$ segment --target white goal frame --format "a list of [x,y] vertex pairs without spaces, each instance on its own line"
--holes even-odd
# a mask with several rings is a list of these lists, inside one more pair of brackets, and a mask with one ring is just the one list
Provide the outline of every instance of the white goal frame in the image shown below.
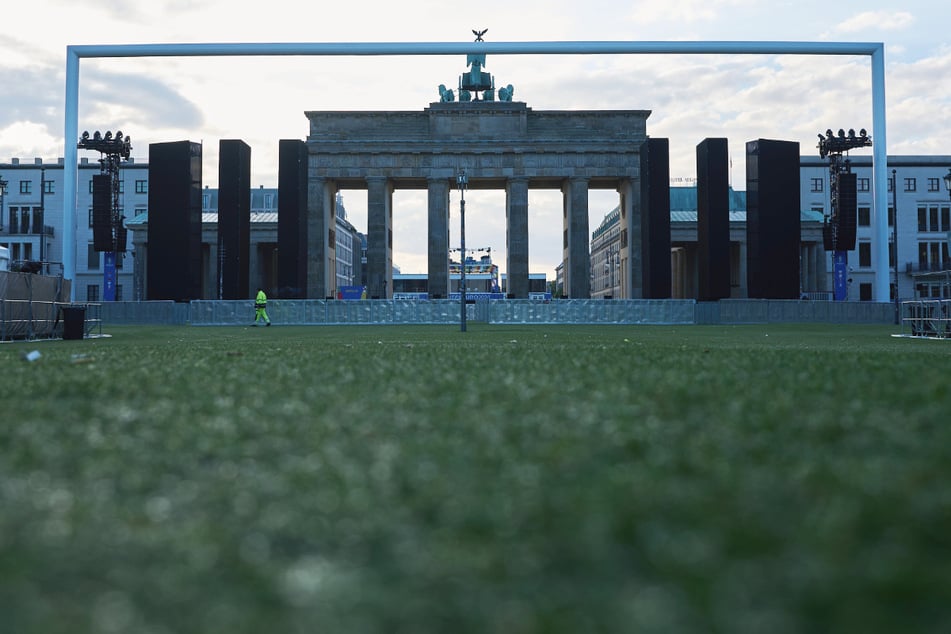
[[[63,272],[65,279],[74,280],[76,268],[76,228],[78,173],[77,157],[80,60],[86,58],[257,56],[406,56],[417,55],[438,56],[475,54],[514,55],[528,54],[567,55],[692,54],[862,56],[871,58],[872,120],[873,153],[872,158],[872,260],[874,275],[873,302],[889,302],[889,284],[887,206],[887,161],[884,51],[884,43],[857,42],[653,41],[565,41],[557,42],[379,43],[211,43],[100,45],[67,45],[65,98]],[[71,299],[75,298],[75,288],[71,286]]]

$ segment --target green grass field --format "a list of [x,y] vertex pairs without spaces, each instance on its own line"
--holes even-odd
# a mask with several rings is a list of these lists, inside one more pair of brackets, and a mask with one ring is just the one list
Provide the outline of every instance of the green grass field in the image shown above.
[[[844,633],[947,632],[951,616],[951,343],[891,338],[892,327],[838,326],[637,327],[491,326],[470,323],[467,334],[454,327],[111,327],[103,340],[0,344],[3,390],[0,430],[0,633],[468,633],[601,632]],[[20,358],[29,349],[43,354],[35,363]]]

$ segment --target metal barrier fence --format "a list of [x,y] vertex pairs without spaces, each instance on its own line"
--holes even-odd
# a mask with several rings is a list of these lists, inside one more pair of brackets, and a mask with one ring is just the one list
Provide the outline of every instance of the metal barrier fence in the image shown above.
[[83,315],[82,332],[83,337],[93,334],[102,335],[101,304],[96,303],[78,304],[64,302],[10,299],[0,299],[0,341],[51,339],[63,338],[67,320],[65,312],[69,309],[80,309]]
[[914,300],[901,302],[901,335],[906,336],[935,339],[951,339],[951,300],[936,300]]
[[[895,304],[864,302],[835,302],[800,300],[721,300],[717,302],[697,302],[692,300],[585,300],[558,299],[550,301],[534,300],[487,300],[467,304],[467,321],[502,324],[720,324],[779,323],[846,323],[895,324],[896,310]],[[273,323],[288,325],[432,324],[459,324],[459,301],[446,299],[442,300],[399,299],[350,301],[334,300],[269,300],[267,310]],[[110,302],[103,304],[103,322],[107,324],[226,325],[251,325],[254,318],[253,300],[197,300],[187,303],[162,301],[136,302]]]

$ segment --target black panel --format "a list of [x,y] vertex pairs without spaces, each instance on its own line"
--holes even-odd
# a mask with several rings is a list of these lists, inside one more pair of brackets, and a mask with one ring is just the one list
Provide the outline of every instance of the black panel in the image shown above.
[[305,298],[307,285],[307,147],[303,141],[292,139],[279,140],[278,214],[278,296],[284,298]]
[[249,285],[250,225],[250,168],[251,148],[241,140],[221,140],[219,144],[218,242],[218,256],[220,291],[220,298],[230,300],[247,298],[251,290]]
[[643,279],[643,298],[656,299],[670,298],[671,294],[669,155],[669,140],[665,138],[649,138],[640,146],[641,188],[641,225],[643,245],[642,257]]
[[854,250],[856,246],[857,201],[857,182],[855,173],[840,173],[838,177],[838,206],[836,218],[837,229],[836,234],[836,246],[835,250],[846,251]]
[[92,177],[93,197],[93,232],[94,250],[101,252],[110,252],[114,251],[113,229],[112,190],[110,174],[97,174]]
[[698,242],[698,301],[713,301],[730,297],[729,188],[729,159],[727,138],[707,138],[697,146],[697,220]]
[[800,196],[799,181],[799,144],[795,142],[759,139],[747,143],[747,272],[748,294],[750,298],[795,299],[799,297]]
[[201,298],[202,285],[201,248],[201,144],[185,141],[149,144],[149,197],[147,263],[147,299],[185,301]]

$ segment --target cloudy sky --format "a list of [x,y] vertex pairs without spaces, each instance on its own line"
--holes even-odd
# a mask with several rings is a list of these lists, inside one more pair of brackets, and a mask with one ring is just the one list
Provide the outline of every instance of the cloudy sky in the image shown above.
[[[467,3],[430,0],[319,2],[292,0],[28,0],[4,6],[0,50],[0,159],[42,157],[49,160],[64,156],[63,119],[66,45],[73,44],[228,42],[471,42],[471,30],[487,28],[486,41],[730,40],[885,42],[889,154],[951,154],[951,47],[946,4],[937,0],[846,0],[835,3],[812,0],[589,0],[585,2],[488,0]],[[420,110],[438,99],[437,85],[453,85],[465,66],[464,57],[252,58],[174,58],[82,60],[79,129],[121,130],[132,137],[136,160],[148,160],[148,143],[188,139],[204,143],[204,184],[216,187],[218,140],[243,138],[251,147],[254,186],[277,187],[277,140],[307,136],[306,110]],[[488,56],[486,67],[500,85],[514,84],[516,98],[535,110],[608,109],[649,109],[648,134],[671,139],[671,177],[689,179],[695,176],[695,145],[708,136],[729,138],[734,188],[745,189],[744,142],[760,137],[800,141],[803,155],[815,153],[816,133],[829,128],[867,128],[871,134],[870,64],[867,58],[771,56]],[[405,273],[426,271],[426,192],[398,191],[394,200],[394,261]],[[561,194],[532,190],[530,197],[530,269],[551,275],[561,256]],[[502,192],[472,191],[467,196],[467,246],[493,248],[494,258],[504,266],[504,197]],[[359,229],[366,229],[366,193],[343,191],[349,218]],[[616,203],[616,193],[597,191],[590,198],[592,230]],[[458,218],[453,212],[451,241],[457,242]]]

